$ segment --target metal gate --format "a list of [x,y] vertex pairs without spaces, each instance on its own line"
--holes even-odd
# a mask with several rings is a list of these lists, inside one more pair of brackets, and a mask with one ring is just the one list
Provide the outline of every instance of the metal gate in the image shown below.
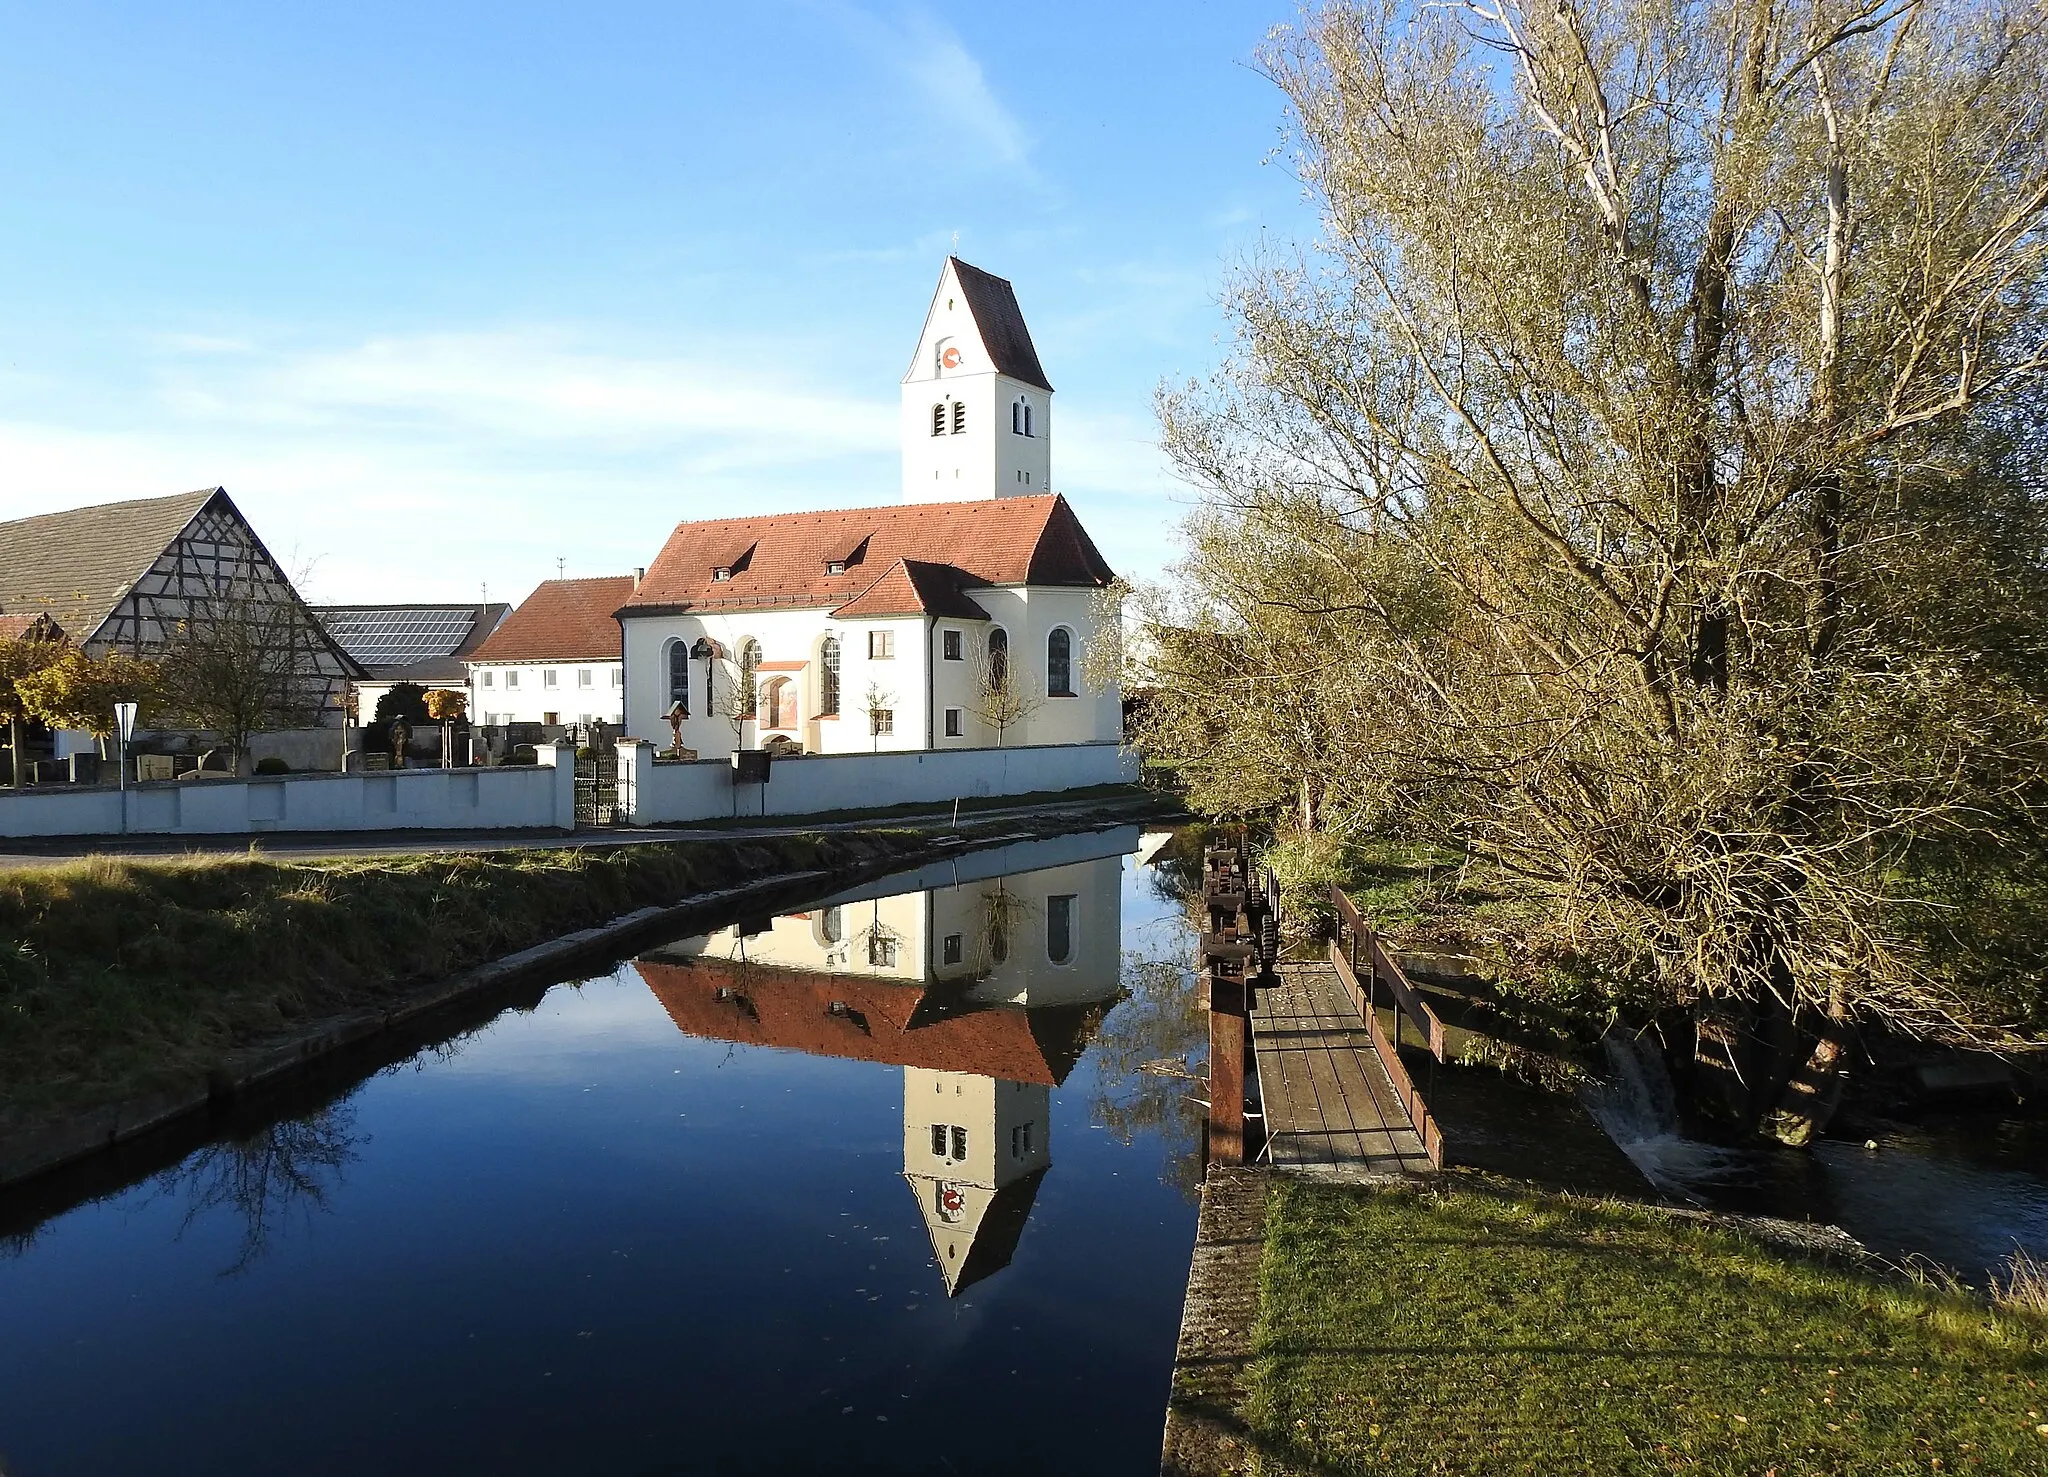
[[575,819],[578,827],[610,826],[616,823],[618,750],[608,734],[601,729],[591,735],[587,746],[579,748],[575,768]]

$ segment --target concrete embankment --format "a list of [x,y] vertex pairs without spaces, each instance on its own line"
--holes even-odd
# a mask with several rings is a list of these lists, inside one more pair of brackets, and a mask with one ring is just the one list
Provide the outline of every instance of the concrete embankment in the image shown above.
[[1269,1172],[1213,1166],[1205,1179],[1167,1413],[1161,1471],[1163,1477],[1205,1477],[1242,1470],[1254,1451],[1241,1411],[1248,1394],[1246,1371],[1252,1355],[1252,1330],[1258,1314],[1260,1266],[1264,1241]]

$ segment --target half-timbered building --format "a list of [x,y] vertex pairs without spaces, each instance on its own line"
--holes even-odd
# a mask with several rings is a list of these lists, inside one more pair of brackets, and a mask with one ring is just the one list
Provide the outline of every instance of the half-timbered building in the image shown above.
[[73,643],[93,655],[115,650],[142,657],[161,657],[194,633],[228,621],[241,622],[274,649],[292,677],[292,706],[313,728],[340,729],[347,686],[368,673],[334,641],[223,487],[214,487],[171,496],[84,507],[0,523],[0,617],[32,622],[40,617],[62,629]]

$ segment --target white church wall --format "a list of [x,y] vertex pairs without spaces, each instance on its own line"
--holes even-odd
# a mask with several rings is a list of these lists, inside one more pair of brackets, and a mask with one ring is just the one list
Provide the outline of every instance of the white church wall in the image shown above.
[[[626,622],[627,734],[665,748],[671,743],[668,651],[673,642],[690,649],[701,637],[716,643],[725,655],[715,663],[717,689],[710,704],[706,702],[704,661],[690,662],[690,715],[682,725],[682,744],[704,757],[724,756],[736,747],[757,748],[772,735],[785,735],[811,753],[874,753],[923,748],[926,741],[925,700],[928,624],[921,616],[871,621],[834,621],[824,609],[632,618]],[[795,687],[797,713],[794,725],[778,726],[765,703],[756,703],[756,717],[734,723],[739,652],[748,639],[758,642],[766,669],[757,673],[757,691],[764,696],[778,679]],[[821,716],[823,644],[827,636],[838,639],[840,650],[840,697],[837,717]],[[872,734],[866,705],[871,685],[891,712],[890,733]],[[885,631],[893,637],[892,656],[870,657],[869,635]],[[797,670],[774,669],[799,662]]]
[[[717,693],[706,711],[704,662],[692,659],[690,717],[683,723],[682,744],[705,758],[727,755],[734,747],[757,748],[772,734],[784,734],[810,753],[843,754],[1021,745],[1112,742],[1121,738],[1121,704],[1115,688],[1089,689],[1084,679],[1085,656],[1097,632],[1092,591],[1006,586],[972,592],[992,620],[903,618],[839,621],[820,609],[630,618],[626,623],[626,733],[665,748],[670,744],[668,651],[672,642],[690,648],[702,637],[715,642],[726,655],[717,664]],[[990,632],[1000,627],[1008,636],[1013,677],[1037,704],[1024,721],[1001,734],[975,714]],[[733,722],[739,651],[749,638],[759,643],[765,668],[756,678],[763,694],[778,679],[790,682],[798,695],[795,725],[776,726],[764,701],[751,721]],[[1047,640],[1055,626],[1070,632],[1073,697],[1050,696],[1047,683]],[[820,717],[822,646],[828,635],[840,644],[840,712],[837,718]],[[884,697],[892,715],[890,734],[872,734],[866,706],[871,686]],[[871,657],[870,633],[893,636],[893,656]],[[960,632],[960,659],[946,659],[944,632]],[[958,712],[960,733],[948,734],[947,710]],[[773,669],[799,662],[797,670]]]

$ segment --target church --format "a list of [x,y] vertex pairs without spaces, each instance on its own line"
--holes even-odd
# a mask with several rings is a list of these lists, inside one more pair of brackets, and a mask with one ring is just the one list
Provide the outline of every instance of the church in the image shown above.
[[948,258],[901,389],[902,505],[734,518],[679,524],[619,609],[627,733],[715,757],[739,748],[821,754],[1120,742],[1122,699],[1113,675],[1092,687],[1083,671],[1114,576],[1065,498],[1051,490],[1052,391],[1009,281]]

